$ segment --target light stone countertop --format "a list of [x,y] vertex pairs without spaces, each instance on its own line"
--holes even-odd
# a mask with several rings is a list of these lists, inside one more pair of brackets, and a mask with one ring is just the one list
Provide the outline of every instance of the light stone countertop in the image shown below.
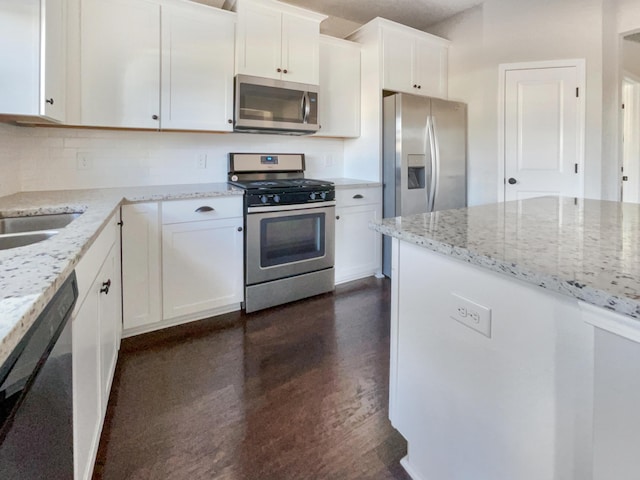
[[362,187],[378,187],[383,186],[381,182],[365,180],[354,179],[348,178],[327,178],[323,180],[330,181],[334,183],[336,189],[344,189]]
[[640,320],[640,204],[634,204],[560,197],[542,197],[538,198],[386,219],[370,224],[374,230],[463,261],[610,310],[635,318]]
[[42,242],[22,247],[0,251],[0,365],[4,362],[69,275],[103,229],[111,215],[124,203],[132,203],[236,195],[243,195],[244,191],[230,186],[225,183],[131,187],[106,189],[27,192],[0,197],[0,216],[4,217],[73,212],[85,212],[53,237]]

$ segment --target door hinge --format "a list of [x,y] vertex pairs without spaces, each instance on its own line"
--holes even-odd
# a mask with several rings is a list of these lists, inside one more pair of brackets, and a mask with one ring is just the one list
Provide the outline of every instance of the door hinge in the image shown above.
[[576,96],[578,99],[579,95],[579,87],[576,87]]
[[574,166],[574,173],[577,174],[578,172],[578,163],[575,163]]

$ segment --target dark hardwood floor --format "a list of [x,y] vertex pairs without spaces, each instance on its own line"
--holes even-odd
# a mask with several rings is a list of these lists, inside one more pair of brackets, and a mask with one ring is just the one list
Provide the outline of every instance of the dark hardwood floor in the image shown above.
[[125,340],[122,344],[93,479],[120,479],[329,480],[409,480],[398,461],[406,454],[406,444],[388,421],[389,281],[371,278],[339,286],[334,293],[247,315],[239,312]]

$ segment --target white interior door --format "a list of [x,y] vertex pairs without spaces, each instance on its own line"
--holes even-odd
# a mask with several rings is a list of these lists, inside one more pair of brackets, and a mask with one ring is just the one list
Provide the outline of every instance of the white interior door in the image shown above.
[[640,83],[630,78],[625,78],[623,85],[623,102],[624,106],[623,117],[623,156],[622,189],[622,201],[627,202],[640,203]]
[[541,68],[506,69],[504,81],[504,200],[515,200],[547,195],[582,196],[582,166],[583,112],[579,88],[582,83],[581,73],[576,65]]

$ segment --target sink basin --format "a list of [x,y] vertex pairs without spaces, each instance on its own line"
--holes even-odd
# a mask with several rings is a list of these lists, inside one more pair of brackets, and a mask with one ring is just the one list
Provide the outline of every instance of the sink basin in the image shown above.
[[52,237],[58,233],[57,231],[42,231],[44,232],[25,233],[21,234],[7,235],[0,236],[0,250],[4,250],[28,245],[42,241]]
[[75,219],[79,217],[82,213],[62,213],[60,214],[55,214],[31,216],[19,217],[10,217],[0,218],[0,235],[7,234],[52,230],[63,228]]

